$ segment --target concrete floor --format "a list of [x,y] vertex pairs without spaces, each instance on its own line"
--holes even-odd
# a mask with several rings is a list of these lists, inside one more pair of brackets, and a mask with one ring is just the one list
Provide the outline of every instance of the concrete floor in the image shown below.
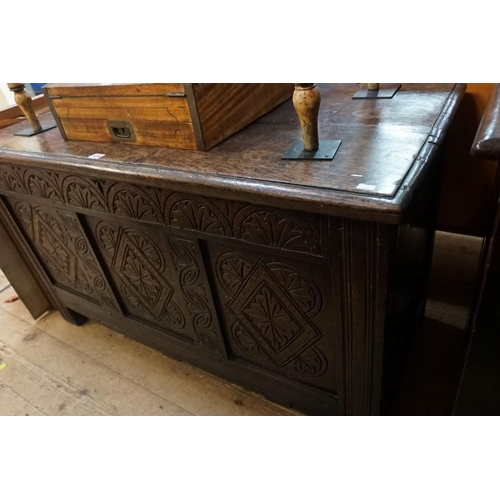
[[[184,363],[169,358],[91,320],[79,328],[64,321],[58,312],[50,312],[37,321],[33,320],[20,300],[4,302],[16,293],[0,273],[0,415],[300,415],[296,411],[284,408],[268,401],[257,395]],[[450,415],[463,360],[466,335],[464,330],[474,288],[474,277],[481,245],[481,239],[437,232],[429,298],[425,320],[417,336],[391,411],[392,415]]]

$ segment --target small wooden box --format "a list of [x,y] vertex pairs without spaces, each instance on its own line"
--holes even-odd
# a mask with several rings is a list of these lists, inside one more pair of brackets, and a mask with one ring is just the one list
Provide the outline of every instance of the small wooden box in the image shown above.
[[201,83],[193,84],[169,83],[147,84],[49,84],[43,89],[64,139],[99,142],[121,142],[129,144],[186,149],[208,150],[266,113],[289,98],[293,92],[293,84],[235,84]]

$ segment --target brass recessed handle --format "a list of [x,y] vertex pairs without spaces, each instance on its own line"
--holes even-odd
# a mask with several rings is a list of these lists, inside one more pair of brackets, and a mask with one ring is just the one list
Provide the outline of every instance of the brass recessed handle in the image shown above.
[[124,127],[111,127],[111,130],[113,134],[116,138],[121,138],[125,139],[130,138],[130,131],[128,128]]
[[131,123],[127,121],[117,121],[111,120],[107,122],[108,128],[112,137],[112,139],[118,142],[132,142],[136,140],[135,133],[133,127]]

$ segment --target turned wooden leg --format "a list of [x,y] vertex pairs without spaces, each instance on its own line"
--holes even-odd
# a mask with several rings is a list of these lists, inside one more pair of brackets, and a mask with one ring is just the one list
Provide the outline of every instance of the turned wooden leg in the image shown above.
[[295,84],[295,88],[293,96],[293,104],[298,115],[302,130],[304,150],[309,151],[317,150],[319,146],[318,125],[318,116],[321,100],[321,95],[315,84],[302,84]]
[[14,92],[15,101],[29,122],[32,127],[34,132],[39,132],[42,128],[33,108],[32,101],[31,97],[25,92],[25,83],[7,83],[9,89]]
[[320,92],[316,85],[311,83],[295,84],[293,96],[293,104],[299,118],[303,139],[303,141],[294,141],[292,145],[286,150],[282,157],[283,160],[312,160],[331,161],[334,157],[341,143],[341,140],[323,140],[320,145],[318,131],[318,117],[321,100]]
[[379,83],[368,83],[367,86],[369,91],[379,90]]

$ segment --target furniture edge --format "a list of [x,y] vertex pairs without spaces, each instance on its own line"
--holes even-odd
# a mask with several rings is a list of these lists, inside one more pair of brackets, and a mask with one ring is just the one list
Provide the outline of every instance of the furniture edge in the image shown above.
[[441,150],[451,123],[465,94],[467,87],[467,83],[458,83],[455,86],[444,105],[429,134],[428,139],[415,160],[414,164],[408,173],[394,197],[394,205],[397,206],[400,212],[404,212],[410,205],[415,193],[425,179],[426,173]]
[[471,155],[480,158],[488,160],[500,160],[500,84],[496,84],[495,88],[491,92],[472,146],[471,151]]

